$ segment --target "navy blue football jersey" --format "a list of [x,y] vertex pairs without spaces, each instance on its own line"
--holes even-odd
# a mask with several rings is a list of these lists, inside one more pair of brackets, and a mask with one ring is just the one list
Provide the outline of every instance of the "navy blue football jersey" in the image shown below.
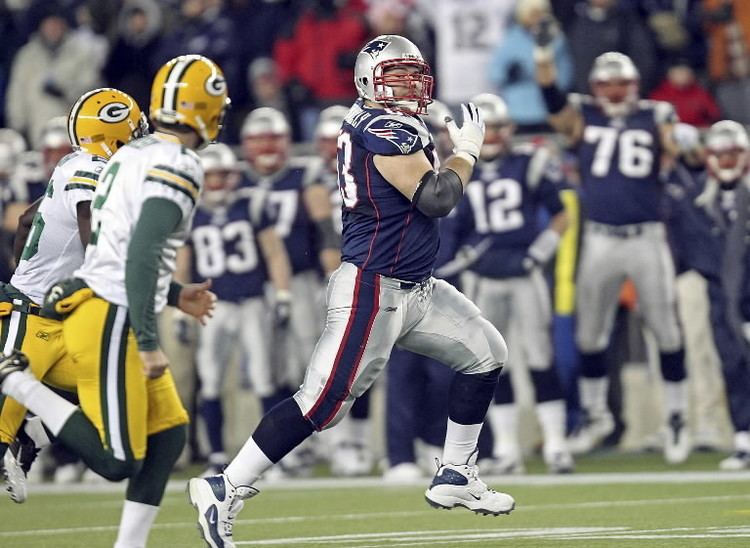
[[192,250],[192,274],[194,280],[212,279],[212,290],[220,300],[238,302],[244,299],[263,295],[267,275],[265,263],[256,239],[256,235],[273,224],[265,208],[252,206],[253,202],[247,196],[231,202],[227,207],[212,210],[201,207],[197,207],[188,244]]
[[677,117],[671,104],[655,101],[640,101],[634,111],[622,118],[608,118],[591,96],[573,96],[573,103],[579,108],[584,120],[584,128],[582,137],[576,146],[582,186],[582,201],[587,218],[604,224],[619,225],[663,220],[663,194],[664,186],[659,176],[662,150],[659,126],[664,123],[676,123]]
[[352,107],[343,124],[338,143],[339,186],[343,200],[342,260],[356,265],[364,270],[409,281],[422,281],[431,275],[439,244],[437,221],[424,215],[379,173],[373,162],[376,155],[409,155],[423,150],[432,164],[436,164],[433,141],[423,121],[418,117],[386,109],[369,107],[359,99]]
[[306,185],[311,183],[314,174],[310,172],[310,166],[307,161],[293,159],[280,171],[270,176],[262,177],[248,170],[243,175],[243,186],[258,187],[265,192],[265,202],[268,213],[274,224],[277,233],[285,243],[293,274],[317,268],[316,234],[314,226],[305,207],[303,195]]
[[484,277],[501,278],[524,275],[523,260],[530,245],[545,227],[541,220],[543,210],[551,217],[564,209],[559,195],[562,177],[559,163],[551,158],[547,150],[529,145],[520,145],[506,156],[493,162],[476,164],[471,182],[466,186],[467,199],[463,200],[458,207],[456,221],[453,225],[457,233],[456,238],[458,247],[466,245],[473,247],[488,239],[492,244],[469,269]]

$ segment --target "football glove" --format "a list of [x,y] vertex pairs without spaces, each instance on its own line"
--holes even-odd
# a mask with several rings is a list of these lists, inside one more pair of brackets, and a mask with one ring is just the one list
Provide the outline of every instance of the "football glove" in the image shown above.
[[454,120],[447,116],[445,120],[447,129],[452,142],[453,142],[455,154],[459,156],[463,155],[467,160],[471,161],[466,156],[472,157],[475,163],[479,157],[480,149],[484,139],[485,125],[478,108],[473,103],[461,104],[463,119],[462,127],[458,128]]
[[280,290],[276,292],[274,302],[274,327],[283,329],[288,327],[290,321],[291,311],[291,293],[286,290]]

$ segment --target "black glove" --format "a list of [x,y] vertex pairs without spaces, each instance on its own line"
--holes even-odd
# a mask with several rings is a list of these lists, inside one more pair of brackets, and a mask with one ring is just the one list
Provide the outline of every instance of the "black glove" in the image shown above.
[[542,18],[535,26],[530,29],[532,36],[537,47],[544,48],[550,46],[557,36],[559,31],[555,20],[550,14]]
[[291,313],[291,294],[287,291],[277,291],[275,298],[273,323],[275,328],[284,329],[288,327],[289,325]]

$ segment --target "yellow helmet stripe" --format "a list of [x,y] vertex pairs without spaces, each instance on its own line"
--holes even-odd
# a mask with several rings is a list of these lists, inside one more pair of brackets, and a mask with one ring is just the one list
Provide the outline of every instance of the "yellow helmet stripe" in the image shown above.
[[177,98],[180,85],[183,77],[187,70],[196,60],[195,58],[189,58],[178,61],[169,72],[166,77],[162,92],[162,108],[173,113],[177,111]]

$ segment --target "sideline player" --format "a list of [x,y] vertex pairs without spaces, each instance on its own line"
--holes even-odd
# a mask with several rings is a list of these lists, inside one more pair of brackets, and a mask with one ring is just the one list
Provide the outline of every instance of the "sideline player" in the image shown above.
[[92,205],[92,232],[83,263],[72,278],[56,283],[46,294],[43,309],[63,315],[64,343],[76,366],[80,410],[22,371],[26,357],[16,352],[0,364],[1,389],[37,414],[54,435],[80,456],[91,469],[110,480],[129,479],[116,547],[144,546],[161,501],[169,474],[185,443],[188,416],[180,400],[156,331],[156,316],[169,301],[202,320],[210,314],[214,298],[207,284],[183,287],[171,281],[177,249],[187,238],[204,177],[195,151],[217,138],[228,101],[224,74],[214,62],[197,54],[175,57],[158,70],[152,86],[150,116],[157,129],[154,134],[129,143],[114,154],[101,176]]
[[253,390],[261,399],[272,397],[275,387],[269,352],[268,308],[264,296],[266,282],[270,279],[276,293],[289,290],[290,269],[287,253],[262,202],[256,203],[236,192],[239,176],[237,159],[231,149],[223,143],[216,143],[199,152],[205,177],[204,188],[187,244],[178,251],[178,271],[183,270],[181,278],[195,281],[210,280],[217,300],[212,320],[201,330],[196,356],[197,371],[200,382],[200,413],[205,425],[210,449],[208,475],[219,473],[228,462],[223,443],[223,412],[220,396],[227,368],[238,346],[241,350],[240,361],[243,380],[249,380]]
[[[505,102],[495,94],[483,93],[471,99],[481,112],[487,128],[472,182],[467,185],[468,200],[460,203],[454,223],[458,247],[478,248],[484,240],[492,243],[468,268],[461,280],[464,291],[473,298],[486,317],[502,332],[508,332],[511,323],[516,322],[522,362],[529,370],[536,400],[536,412],[543,435],[543,458],[550,472],[557,473],[571,472],[574,464],[565,442],[566,415],[562,392],[552,353],[550,291],[542,270],[554,256],[562,234],[568,226],[568,218],[560,197],[561,172],[548,149],[528,143],[513,146],[511,141],[514,130]],[[488,414],[495,441],[492,474],[522,473],[524,469],[518,429],[518,413],[510,375],[500,375],[494,401]],[[551,217],[547,227],[542,226],[539,218],[542,208]],[[520,374],[521,362],[509,368],[512,375]]]
[[638,100],[639,73],[630,58],[618,52],[603,53],[595,61],[589,76],[593,96],[572,94],[568,99],[556,86],[554,61],[547,48],[536,47],[537,77],[550,115],[549,122],[557,132],[564,136],[577,155],[582,186],[582,201],[586,218],[577,283],[577,319],[576,338],[581,358],[580,396],[586,417],[583,426],[569,439],[573,453],[588,452],[614,430],[613,418],[607,407],[607,385],[605,353],[612,329],[620,288],[627,277],[633,281],[638,292],[640,312],[657,341],[664,384],[665,433],[664,456],[668,463],[679,463],[687,459],[690,449],[686,420],[687,388],[682,338],[676,312],[675,270],[667,241],[662,209],[664,188],[660,173],[679,152],[671,136],[676,119],[673,107],[665,102]]
[[[0,315],[2,323],[2,351],[8,354],[13,348],[21,350],[28,356],[34,376],[57,388],[74,391],[77,382],[74,365],[63,344],[62,325],[59,321],[39,316],[40,308],[45,293],[56,280],[70,276],[83,262],[84,250],[90,239],[90,207],[101,171],[114,152],[124,144],[147,133],[148,127],[145,117],[132,97],[116,89],[100,87],[81,96],[70,111],[67,124],[69,141],[76,149],[61,159],[53,170],[45,193],[21,215],[16,241],[25,245],[16,251],[18,264],[9,284],[0,283]],[[8,447],[13,442],[26,414],[25,408],[11,398],[0,398],[0,459],[5,461],[3,468],[7,489],[12,500],[21,504],[26,498],[26,475]]]
[[205,540],[211,546],[231,546],[234,521],[245,500],[259,492],[253,485],[267,469],[316,431],[334,426],[382,371],[394,344],[440,360],[456,370],[450,393],[448,426],[442,462],[425,496],[429,504],[441,508],[465,507],[480,514],[508,514],[516,504],[511,496],[491,490],[479,478],[475,462],[477,439],[507,353],[505,341],[474,304],[446,282],[430,277],[439,245],[437,219],[448,214],[459,201],[470,178],[484,135],[484,126],[476,106],[464,105],[461,129],[452,120],[448,126],[457,152],[440,171],[435,170],[434,144],[421,118],[431,99],[433,78],[416,45],[398,35],[382,35],[368,42],[358,54],[355,65],[355,83],[360,96],[347,115],[339,139],[339,182],[344,201],[342,264],[328,284],[326,328],[317,345],[300,390],[264,416],[258,427],[222,475],[190,479],[188,490]]
[[720,462],[719,467],[724,470],[740,470],[750,468],[750,347],[748,342],[750,309],[750,256],[747,245],[750,222],[750,140],[744,127],[737,122],[726,120],[713,124],[705,136],[705,171],[696,175],[695,188],[683,184],[678,191],[672,193],[676,206],[672,227],[680,254],[688,267],[697,271],[706,278],[710,309],[711,332],[720,358],[730,416],[734,434],[734,453]]

